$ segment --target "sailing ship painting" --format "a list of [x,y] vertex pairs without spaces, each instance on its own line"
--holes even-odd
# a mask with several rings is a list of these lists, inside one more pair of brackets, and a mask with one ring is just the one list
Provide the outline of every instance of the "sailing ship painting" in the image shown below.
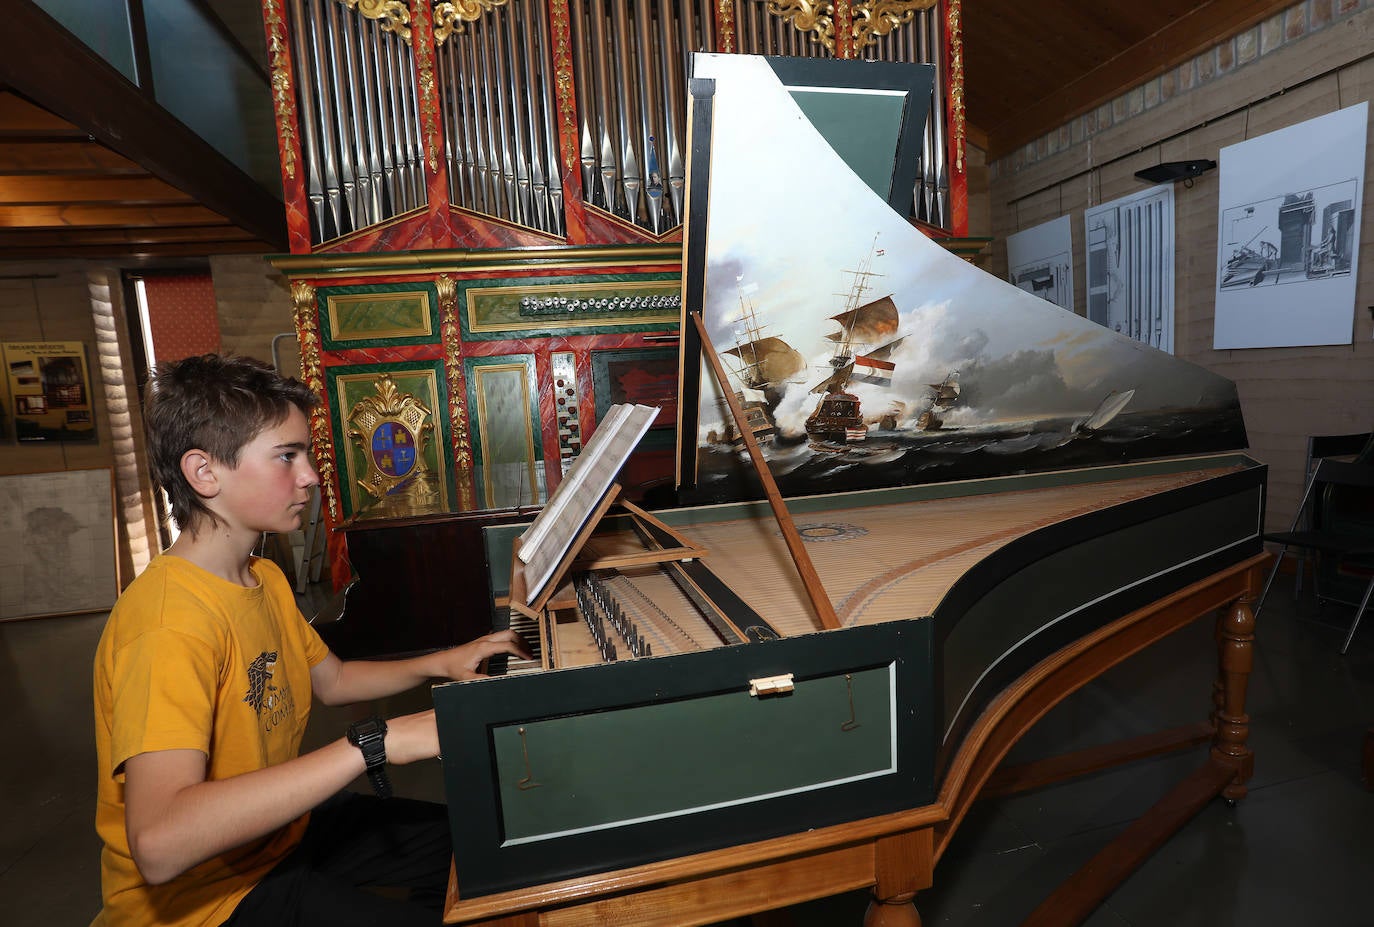
[[[764,61],[747,56],[701,55],[694,60],[698,75],[718,78],[713,103],[703,318],[709,338],[726,363],[728,382],[719,386],[703,365],[696,407],[696,471],[688,481],[695,499],[716,502],[759,495],[722,389],[739,394],[768,466],[785,496],[974,478],[1013,471],[1066,468],[1245,447],[1246,437],[1233,382],[1117,333],[1005,283],[945,250],[916,229],[848,169],[799,111]],[[826,176],[826,196],[797,194],[813,187],[815,176]]]
[[[890,374],[896,367],[889,359],[892,350],[902,339],[897,338],[898,312],[890,294],[870,301],[865,298],[872,288],[871,279],[878,274],[872,268],[874,259],[885,252],[873,249],[860,267],[847,272],[852,278],[843,310],[829,319],[839,327],[825,336],[834,346],[834,352],[828,359],[829,374],[810,391],[822,397],[804,424],[807,434],[817,441],[841,444],[862,442],[867,438],[868,424],[862,415],[860,398],[847,390],[857,365],[863,372],[858,377],[865,382],[890,382]],[[857,353],[870,347],[874,348],[872,353]]]

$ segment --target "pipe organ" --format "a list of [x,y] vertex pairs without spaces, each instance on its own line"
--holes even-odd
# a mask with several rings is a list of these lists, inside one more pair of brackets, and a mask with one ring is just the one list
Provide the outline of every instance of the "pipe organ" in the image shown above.
[[[956,116],[963,89],[956,41],[960,0],[897,0],[876,5],[760,0],[263,0],[291,255],[272,259],[291,282],[304,375],[323,400],[312,421],[313,450],[323,477],[325,525],[334,529],[386,511],[506,512],[543,504],[609,404],[624,401],[673,401],[670,374],[676,364],[682,226],[686,209],[687,83],[696,51],[932,63],[937,73],[914,185],[913,222],[952,249],[966,243],[965,193]],[[351,417],[358,403],[382,403],[382,378],[431,414],[432,431],[420,454],[426,480],[384,472]],[[485,627],[445,625],[451,610],[409,604],[415,633],[376,630],[333,641],[338,652],[355,656],[460,642]],[[633,494],[673,480],[673,456],[660,433],[632,460]],[[367,569],[345,555],[376,547],[367,529],[331,532],[330,564],[338,587]],[[402,507],[375,494],[379,481],[410,493]],[[825,177],[795,196],[825,196]],[[479,563],[473,589],[488,585]]]
[[[916,182],[913,218],[945,236],[965,234],[954,199],[964,196],[958,139],[949,135],[950,116],[962,100],[961,63],[950,51],[948,22],[958,23],[959,0],[904,0],[892,14],[841,5],[852,24],[842,44],[829,6],[786,0],[479,0],[408,5],[397,0],[264,0],[283,157],[293,252],[462,247],[470,241],[515,246],[665,241],[680,236],[684,192],[686,81],[693,51],[931,63],[938,69]],[[416,227],[378,236],[357,232],[407,224]]]

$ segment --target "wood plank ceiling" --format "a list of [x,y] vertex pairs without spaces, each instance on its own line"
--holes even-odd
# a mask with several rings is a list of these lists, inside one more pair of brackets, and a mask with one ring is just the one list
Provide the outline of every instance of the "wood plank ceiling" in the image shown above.
[[1294,5],[1292,0],[1065,0],[963,0],[967,117],[990,160],[998,158],[1162,73],[1220,42]]
[[[0,32],[0,259],[81,257],[138,264],[173,258],[235,252],[285,250],[280,202],[222,165],[205,168],[208,148],[164,114],[162,123],[136,95],[119,94],[115,73],[23,0]],[[1290,5],[1293,0],[1039,0],[963,0],[966,101],[971,139],[995,159]],[[220,9],[256,17],[259,0],[215,0]]]
[[7,90],[0,90],[0,258],[161,258],[270,250],[271,245],[198,202],[192,194],[158,178],[149,170],[100,143],[73,124]]
[[[135,266],[234,252],[285,251],[285,211],[279,195],[267,190],[161,107],[150,89],[137,87],[29,0],[6,3],[4,28],[0,28],[0,259],[86,258]],[[230,0],[237,8],[252,14],[261,30],[258,0]],[[139,72],[146,73],[146,47]]]

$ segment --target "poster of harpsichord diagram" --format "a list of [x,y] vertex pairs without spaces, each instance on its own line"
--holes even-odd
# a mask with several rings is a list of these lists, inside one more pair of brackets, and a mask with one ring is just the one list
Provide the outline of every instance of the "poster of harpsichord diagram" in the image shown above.
[[[784,495],[801,495],[1082,466],[1245,447],[1246,435],[1233,382],[1077,316],[974,267],[927,238],[860,181],[816,132],[763,59],[738,55],[698,55],[694,75],[715,79],[711,116],[708,208],[688,217],[689,248],[705,234],[704,323],[746,411],[745,425],[759,440],[767,463]],[[705,501],[758,496],[740,433],[708,369],[702,367],[695,431],[680,436],[695,443],[695,475],[685,464],[683,484]]]

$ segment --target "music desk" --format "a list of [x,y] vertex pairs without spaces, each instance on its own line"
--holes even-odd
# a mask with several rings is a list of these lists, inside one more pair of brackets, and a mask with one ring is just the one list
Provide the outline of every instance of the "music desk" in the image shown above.
[[[506,702],[536,684],[557,695],[558,712],[543,706],[540,716],[565,721],[579,716],[577,674],[600,674],[596,698],[629,700],[649,659],[514,679],[451,684],[435,687],[457,859],[445,910],[445,922],[500,927],[689,927],[765,912],[864,887],[872,891],[865,927],[919,925],[918,892],[933,886],[935,866],[973,802],[982,796],[1007,794],[1208,741],[1212,745],[1206,762],[1055,893],[1026,922],[1041,927],[1079,923],[1131,872],[1212,798],[1240,799],[1252,771],[1245,692],[1252,663],[1255,601],[1268,559],[1255,537],[1232,549],[1240,553],[1156,597],[1115,612],[997,685],[964,726],[951,721],[945,745],[913,755],[921,776],[902,794],[884,793],[882,813],[863,812],[883,784],[865,780],[857,793],[823,792],[799,796],[812,804],[785,806],[797,821],[797,808],[821,805],[832,821],[804,824],[789,833],[767,816],[751,824],[773,830],[765,839],[737,839],[757,811],[748,805],[724,808],[725,816],[688,815],[705,835],[688,831],[652,831],[623,850],[612,835],[583,835],[596,852],[549,849],[550,867],[532,866],[532,879],[511,866],[529,846],[510,846],[504,828],[529,827],[488,808],[532,800],[482,778],[518,776],[521,746],[501,741]],[[1215,615],[1219,670],[1210,692],[1198,692],[1199,723],[1016,768],[998,769],[1002,759],[1028,728],[1071,692],[1165,636],[1208,615]],[[1092,551],[1120,532],[1159,531],[1162,523],[1193,533],[1221,530],[1223,540],[1256,532],[1263,493],[1263,467],[1231,467],[1200,495],[1189,485],[1116,507],[1105,535],[1070,543]],[[804,663],[809,640],[820,640],[837,672],[856,674],[874,658],[863,650],[866,632],[898,634],[896,644],[931,671],[931,647],[949,663],[953,637],[925,639],[912,631],[932,624],[899,621],[677,657],[695,678],[707,675],[707,662],[784,648]],[[1214,501],[1201,522],[1192,510],[1197,499],[1227,499],[1235,517],[1219,517]],[[586,871],[600,861],[638,853],[643,861]],[[487,859],[512,854],[479,891]],[[483,741],[495,752],[475,760],[456,759],[459,742],[470,756]],[[931,732],[893,725],[899,739],[919,741]],[[1036,573],[1053,568],[1051,554],[1024,567]],[[893,693],[907,695],[900,669],[893,672]],[[659,680],[656,696],[672,702],[672,686]],[[1056,527],[1032,531],[1041,545]],[[921,698],[941,706],[938,688]],[[560,865],[573,875],[548,877]],[[529,709],[516,705],[506,719]],[[712,838],[717,845],[692,853]]]

